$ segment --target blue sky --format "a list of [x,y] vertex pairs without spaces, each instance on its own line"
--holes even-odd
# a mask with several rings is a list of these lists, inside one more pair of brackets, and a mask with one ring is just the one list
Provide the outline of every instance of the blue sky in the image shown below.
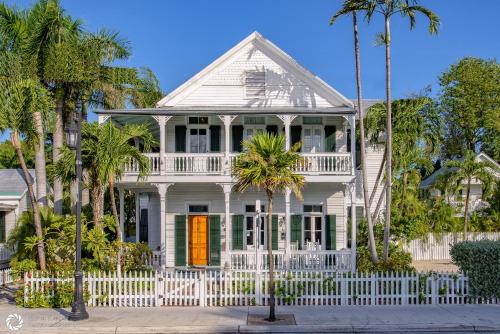
[[[304,66],[349,98],[355,98],[355,91],[352,31],[352,19],[342,18],[333,27],[328,25],[329,18],[340,6],[341,0],[256,0],[248,1],[220,0],[208,1],[202,0],[134,1],[89,0],[79,1],[62,0],[63,6],[71,16],[83,19],[86,28],[92,32],[104,27],[117,31],[132,43],[133,55],[126,65],[135,66],[148,66],[156,73],[165,92],[169,92],[206,66],[252,32],[257,30]],[[433,85],[433,94],[437,92],[437,76],[451,64],[466,56],[500,59],[498,14],[500,10],[500,0],[422,0],[422,4],[435,11],[440,17],[442,22],[439,36],[430,36],[427,31],[427,23],[423,17],[417,18],[417,27],[411,32],[407,22],[395,16],[392,23],[393,39],[393,96],[397,98],[420,92],[428,85]],[[375,35],[383,30],[383,21],[375,18],[369,25],[363,20],[360,25],[364,98],[384,98],[384,48],[374,46]],[[30,0],[5,1],[23,9],[36,1]]]

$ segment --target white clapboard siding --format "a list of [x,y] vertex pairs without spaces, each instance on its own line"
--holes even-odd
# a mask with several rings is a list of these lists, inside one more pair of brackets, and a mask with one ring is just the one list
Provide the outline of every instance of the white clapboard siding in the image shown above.
[[[448,233],[432,234],[433,233],[427,235],[427,237],[423,239],[413,240],[403,244],[403,249],[410,252],[414,261],[420,261],[427,260],[425,261],[442,260],[451,260],[450,250],[455,243],[465,240],[463,234],[464,233]],[[500,240],[500,232],[469,232],[466,239],[470,241],[477,240]]]
[[[500,303],[500,299],[478,299],[469,297],[469,282],[466,276],[459,274],[437,273],[404,273],[396,272],[374,273],[342,273],[329,270],[300,271],[291,271],[277,270],[274,275],[277,305],[315,306],[374,305],[445,304]],[[84,284],[88,297],[87,306],[110,307],[195,306],[240,306],[269,305],[269,272],[254,271],[231,271],[211,270],[207,271],[130,272],[120,275],[108,272],[88,273],[84,274]],[[61,284],[73,284],[73,277],[68,274],[57,277],[45,275],[36,272],[25,275],[24,298],[25,303],[29,302],[35,291],[49,297],[54,297],[54,289],[47,289]]]

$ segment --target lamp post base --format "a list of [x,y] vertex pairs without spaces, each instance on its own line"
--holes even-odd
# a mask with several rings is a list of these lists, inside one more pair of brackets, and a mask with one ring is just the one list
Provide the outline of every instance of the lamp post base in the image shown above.
[[74,301],[72,306],[72,310],[68,316],[68,320],[72,321],[76,321],[88,319],[89,315],[86,310],[85,305],[83,298],[83,273],[77,270],[74,275],[75,281]]
[[82,303],[76,303],[76,302],[72,305],[72,309],[68,316],[68,320],[73,321],[85,320],[89,318],[89,315],[85,308],[85,306],[82,301]]

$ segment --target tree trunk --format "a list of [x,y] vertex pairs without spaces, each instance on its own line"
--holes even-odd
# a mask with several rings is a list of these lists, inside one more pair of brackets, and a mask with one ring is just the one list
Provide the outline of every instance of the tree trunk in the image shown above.
[[103,228],[102,223],[103,210],[102,209],[102,201],[103,193],[102,188],[100,185],[96,184],[92,184],[91,189],[91,201],[92,213],[94,224],[102,229]]
[[[358,108],[359,114],[360,140],[362,177],[363,187],[363,193],[365,209],[365,214],[367,221],[369,250],[370,248],[372,263],[375,264],[378,262],[378,258],[375,243],[372,218],[371,215],[368,184],[367,177],[366,160],[365,139],[364,118],[364,114],[362,100],[361,72],[360,65],[360,54],[358,30],[356,10],[353,14],[354,43],[355,51],[356,75]],[[356,245],[351,245],[352,249]],[[357,224],[356,223],[353,219],[353,224]],[[355,131],[355,129],[351,129],[351,131]],[[350,204],[354,206],[354,203]]]
[[276,320],[275,311],[275,297],[274,274],[274,260],[272,252],[272,219],[273,205],[272,207],[273,201],[273,194],[267,191],[268,203],[268,218],[267,225],[268,245],[267,243],[268,249],[269,277],[269,292],[270,296],[269,303],[270,309],[269,316],[268,320],[272,322]]
[[33,121],[38,137],[38,141],[35,145],[35,164],[36,186],[36,195],[38,204],[43,206],[47,206],[48,202],[47,197],[47,181],[46,168],[45,145],[45,137],[44,133],[43,122],[41,112],[37,111],[33,113]]
[[386,106],[387,113],[386,120],[386,149],[387,153],[386,164],[386,207],[384,231],[383,250],[383,258],[386,263],[389,256],[389,241],[390,235],[391,213],[392,191],[392,126],[391,103],[391,68],[390,45],[391,41],[389,16],[385,16],[385,39],[386,61]]
[[386,189],[385,185],[382,190],[381,194],[378,200],[376,208],[373,214],[372,219],[375,225],[377,223],[380,209],[381,207],[382,201],[384,197]]
[[117,261],[117,271],[118,275],[121,275],[121,269],[122,247],[122,243],[123,241],[121,228],[120,224],[119,217],[116,205],[114,187],[115,187],[114,180],[110,177],[109,184],[109,194],[111,207],[116,226],[117,240],[119,244],[118,246]]
[[[56,114],[53,137],[53,164],[55,165],[60,159],[61,149],[63,145],[64,139],[63,107],[64,103],[62,96],[57,98],[56,107]],[[63,184],[61,179],[57,175],[54,177],[53,188],[54,212],[58,214],[62,214],[63,208]]]
[[46,263],[42,229],[40,216],[39,213],[39,209],[33,187],[33,180],[30,174],[26,165],[19,140],[19,137],[17,131],[13,131],[11,134],[11,142],[16,151],[23,173],[25,182],[27,186],[31,204],[32,205],[35,230],[36,237],[39,239],[37,243],[37,251],[38,259],[40,270],[45,271],[46,269]]
[[465,202],[464,211],[464,240],[467,240],[467,232],[468,218],[469,204],[470,192],[471,180],[470,176],[467,180],[467,185]]

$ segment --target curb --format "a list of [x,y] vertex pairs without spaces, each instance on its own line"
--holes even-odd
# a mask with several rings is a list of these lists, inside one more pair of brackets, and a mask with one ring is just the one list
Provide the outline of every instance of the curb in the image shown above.
[[24,333],[33,333],[78,334],[82,333],[103,334],[123,334],[142,333],[146,334],[169,333],[194,333],[198,334],[213,333],[427,333],[431,332],[448,333],[500,333],[500,327],[477,326],[467,325],[439,325],[435,327],[428,325],[409,325],[405,326],[397,325],[368,325],[364,326],[358,325],[354,326],[346,325],[290,325],[256,326],[241,325],[229,326],[183,326],[161,327],[82,327],[48,327],[26,328],[21,331]]

